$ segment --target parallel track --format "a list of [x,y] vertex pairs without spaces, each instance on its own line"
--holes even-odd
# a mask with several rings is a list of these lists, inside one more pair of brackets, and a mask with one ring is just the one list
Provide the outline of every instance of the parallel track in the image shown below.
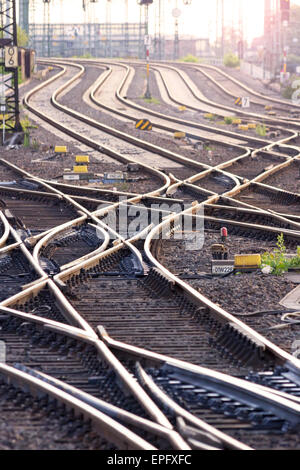
[[[157,213],[158,218],[154,227],[140,227],[146,239],[145,244],[139,233],[132,236],[119,225],[113,230],[106,225],[105,215],[123,209],[116,197],[122,194],[54,183],[25,172],[4,161],[2,181],[10,181],[17,172],[19,183],[14,187],[1,187],[1,197],[12,213],[3,210],[1,236],[10,258],[19,252],[31,266],[31,277],[14,290],[2,299],[0,305],[1,338],[7,344],[7,364],[22,362],[22,366],[0,368],[2,381],[11,381],[9,396],[27,409],[33,402],[32,392],[15,391],[14,380],[21,387],[33,379],[37,390],[44,386],[43,399],[34,405],[37,410],[44,409],[55,419],[59,415],[71,425],[66,445],[73,447],[72,437],[88,437],[96,425],[97,431],[92,446],[102,449],[120,448],[151,449],[258,448],[299,446],[296,432],[300,424],[300,363],[284,350],[287,346],[254,331],[262,325],[253,320],[243,322],[219,307],[161,264],[159,249],[161,232],[171,223],[171,235],[181,214],[187,214],[196,222],[197,212],[205,208],[205,230],[219,229],[226,222],[233,234],[274,241],[279,233],[284,232],[289,247],[296,247],[299,239],[298,194],[276,191],[260,181],[297,162],[299,148],[284,139],[274,143],[245,138],[244,154],[230,162],[215,167],[201,164],[120,133],[62,106],[57,99],[60,93],[85,72],[81,65],[81,72],[51,96],[54,105],[77,120],[158,154],[181,165],[183,169],[172,182],[164,173],[140,162],[141,167],[159,179],[162,185],[144,194],[124,194],[130,207],[167,202]],[[30,104],[30,97],[48,85],[47,81],[28,95],[25,101],[30,110],[60,129],[89,146],[123,162],[134,161],[114,150],[70,129]],[[268,150],[267,160],[275,163],[270,171],[263,162],[259,173],[231,171],[249,158],[248,144],[254,141],[258,160]],[[31,215],[38,205],[50,201],[54,210],[59,203],[60,227],[53,226],[50,218],[35,220]],[[262,208],[238,201],[249,189],[273,201]],[[64,411],[66,405],[82,415],[87,424],[74,420]],[[20,181],[29,179],[39,187],[18,193]],[[165,194],[176,196],[178,214],[172,213],[172,198],[158,198]],[[27,199],[27,209],[13,202],[18,199]],[[96,239],[93,226],[97,225],[102,237]],[[194,427],[194,439],[186,427],[186,423]],[[195,169],[193,176],[186,175],[186,167]],[[105,203],[106,209],[97,209],[98,202]],[[106,416],[117,417],[118,425]],[[61,248],[74,243],[70,251]],[[7,419],[12,423],[15,418],[11,413]],[[236,381],[232,376],[242,376],[242,381]],[[9,227],[10,238],[3,236]],[[36,367],[48,376],[33,371]],[[22,379],[7,379],[22,374]],[[218,375],[218,369],[228,374]],[[188,203],[183,213],[183,202]]]

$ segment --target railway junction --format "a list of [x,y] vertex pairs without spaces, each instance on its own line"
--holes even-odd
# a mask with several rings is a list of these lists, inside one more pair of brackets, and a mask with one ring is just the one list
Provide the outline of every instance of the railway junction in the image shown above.
[[0,157],[0,449],[177,451],[212,450],[299,450],[300,418],[300,204],[300,105],[284,98],[274,91],[264,91],[258,82],[213,65],[172,61],[150,61],[149,72],[151,99],[146,99],[145,61],[130,59],[38,57],[36,74],[17,89],[14,129],[3,138]]

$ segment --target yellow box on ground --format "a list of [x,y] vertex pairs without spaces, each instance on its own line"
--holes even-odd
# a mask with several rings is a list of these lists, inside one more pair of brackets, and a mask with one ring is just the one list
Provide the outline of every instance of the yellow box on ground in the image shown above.
[[55,146],[55,153],[67,153],[67,147],[65,146]]
[[249,129],[256,129],[257,125],[256,123],[249,123],[248,126]]
[[174,132],[174,138],[177,139],[181,139],[185,138],[186,134],[187,133],[183,132],[177,131],[179,132]]
[[259,254],[242,254],[238,255],[235,255],[234,259],[235,261],[235,267],[252,267],[259,266],[261,263],[261,255]]
[[248,125],[246,125],[240,124],[238,127],[239,130],[246,131],[249,129]]
[[241,119],[234,119],[233,122],[233,124],[238,125],[240,125],[242,123]]
[[87,173],[88,171],[88,167],[85,165],[77,165],[79,166],[74,166],[73,169],[74,173]]
[[89,156],[83,155],[77,155],[75,161],[76,159],[76,163],[89,163]]
[[186,106],[179,106],[178,110],[179,108],[179,111],[186,111],[187,107],[186,109]]
[[272,110],[272,105],[266,105],[265,108],[266,111],[268,111]]

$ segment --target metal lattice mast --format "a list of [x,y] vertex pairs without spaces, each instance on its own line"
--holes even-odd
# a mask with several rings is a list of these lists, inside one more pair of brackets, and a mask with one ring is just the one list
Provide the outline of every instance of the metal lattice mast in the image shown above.
[[162,23],[163,19],[162,6],[162,0],[158,0],[158,1],[155,5],[155,36],[154,45],[155,53],[155,57],[160,60],[162,59]]
[[111,41],[112,41],[111,21],[111,0],[106,0],[106,47],[105,56],[107,57],[111,57],[112,55],[112,45]]
[[239,5],[239,37],[238,50],[239,58],[242,59],[244,58],[244,0],[240,0]]
[[[16,0],[0,0],[0,57],[1,73],[0,77],[1,81],[1,101],[5,104],[6,108],[5,112],[7,116],[6,127],[10,132],[18,132],[23,130],[20,123],[19,102],[18,77],[17,56],[17,33],[16,10]],[[7,61],[7,55],[11,58]]]
[[[175,23],[174,42],[174,46],[173,59],[176,60],[178,59],[179,55],[179,25],[178,16],[176,16],[175,19]],[[175,1],[176,8],[174,9],[178,10],[178,0]]]
[[[50,57],[50,10],[50,0],[43,0],[44,6],[44,21],[43,28],[44,32],[43,45],[43,56],[48,55],[46,56]],[[45,46],[47,40],[47,52]]]

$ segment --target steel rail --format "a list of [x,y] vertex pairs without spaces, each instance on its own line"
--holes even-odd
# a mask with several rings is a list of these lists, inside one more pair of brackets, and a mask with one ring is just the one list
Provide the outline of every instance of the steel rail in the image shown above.
[[[87,215],[85,214],[76,220],[71,221],[57,227],[40,239],[34,248],[33,252],[33,256],[37,263],[39,263],[40,251],[47,246],[48,243],[52,240],[58,235],[66,231],[72,227],[81,225],[85,223],[87,219]],[[110,241],[110,238],[107,232],[101,227],[96,227],[99,232],[103,237],[103,241],[101,245],[95,250],[84,256],[79,258],[72,261],[72,264],[75,264],[86,259],[104,251],[107,247]],[[65,269],[62,266],[61,269]]]
[[[85,208],[79,204],[70,197],[63,193],[37,177],[31,175],[23,170],[21,171],[33,180],[38,182],[46,188],[51,191],[61,196],[65,200],[78,209],[80,213],[85,214],[97,225],[107,231],[114,237],[121,239],[124,244],[133,252],[139,261],[142,266],[142,257],[138,250],[134,246],[129,243],[119,234],[108,226],[102,223],[102,222],[97,216],[107,211],[107,208],[98,211],[94,214],[89,211]],[[16,169],[17,167],[11,163],[1,158],[0,160],[8,166],[12,168]],[[119,205],[117,204],[113,206],[110,208],[113,209]]]
[[[205,208],[210,208],[214,211],[223,211],[243,214],[247,214],[260,217],[266,217],[270,218],[278,223],[278,228],[281,228],[280,224],[283,223],[295,227],[295,230],[286,228],[285,230],[289,230],[297,234],[299,231],[298,224],[293,222],[290,218],[283,217],[272,211],[267,211],[262,209],[256,208],[247,207],[239,206],[228,206],[220,204],[204,204]],[[231,198],[226,198],[229,200]]]
[[[222,135],[233,138],[233,139],[244,140],[249,143],[250,142],[266,145],[272,143],[270,141],[253,137],[254,136],[247,136],[229,131],[227,131],[217,128],[211,126],[207,126],[203,124],[196,123],[192,121],[184,121],[171,116],[163,115],[147,108],[148,114],[156,115],[160,117],[163,117],[168,120],[176,122],[180,124],[185,124],[191,127],[194,127],[212,132],[219,135]],[[144,108],[129,100],[121,96],[122,90],[125,86],[128,74],[124,79],[117,92],[116,91],[116,96],[122,103],[134,108],[144,110]],[[166,91],[170,99],[174,101],[170,94],[168,87],[163,78],[162,78]],[[177,104],[181,105],[185,104],[175,100]],[[232,146],[232,143],[227,145]]]
[[[116,353],[128,355],[136,360],[141,360],[149,366],[160,366],[167,364],[181,369],[188,370],[191,363],[173,358],[169,356],[151,351],[113,339],[108,333],[106,329],[100,325],[97,328],[98,336]],[[213,370],[200,366],[196,366],[192,373],[194,374],[208,378],[212,376],[215,378],[229,384],[231,383],[232,376],[218,371],[215,375]],[[285,399],[300,404],[300,398],[296,396],[267,387],[256,383],[252,383],[251,391],[257,388],[262,392],[268,392]],[[238,384],[247,389],[248,384],[249,382],[243,379],[238,378]]]
[[[231,92],[220,83],[213,77],[207,73],[200,67],[195,67],[191,66],[191,69],[193,69],[197,71],[203,75],[213,83],[223,92],[228,96],[235,99],[237,98],[236,94]],[[252,103],[258,106],[265,107],[268,100],[266,96],[265,101],[263,104],[263,102],[255,101],[251,96],[251,103]],[[280,111],[286,112],[291,111],[287,109],[283,109],[278,106],[279,107],[273,107],[272,105],[272,109],[276,109]],[[297,119],[289,117],[288,118],[289,122],[293,123],[295,120],[297,123]],[[289,106],[289,104],[287,101],[286,105]]]
[[212,435],[216,438],[221,440],[225,444],[229,447],[235,450],[252,450],[251,448],[245,445],[240,443],[234,439],[226,436],[221,432],[213,428],[209,425],[190,413],[180,406],[178,405],[163,392],[144,371],[139,363],[137,365],[137,373],[140,381],[147,390],[164,406],[172,410],[176,416],[180,416],[185,419],[190,423],[194,425],[198,428]]
[[254,90],[246,85],[242,82],[236,79],[222,70],[218,68],[211,65],[205,64],[198,65],[196,66],[190,64],[188,65],[197,68],[205,68],[210,69],[216,71],[224,76],[229,80],[235,83],[250,93],[259,97],[265,100],[275,102],[281,104],[290,106],[300,110],[300,105],[299,105],[295,103],[290,103],[286,101],[259,93]]
[[10,232],[10,227],[8,222],[2,211],[0,209],[0,216],[1,222],[4,228],[3,233],[0,239],[0,248],[2,248],[6,243],[8,239]]
[[94,334],[92,335],[88,332],[69,325],[65,325],[52,320],[26,313],[20,312],[14,309],[0,306],[0,312],[41,326],[50,331],[65,335],[71,338],[83,341],[93,346],[100,351],[101,356],[115,371],[118,376],[130,391],[141,403],[148,413],[156,420],[158,424],[153,423],[147,419],[140,418],[133,414],[102,401],[75,388],[61,382],[51,377],[52,385],[58,388],[57,383],[63,384],[64,389],[68,394],[72,390],[77,398],[95,408],[106,413],[111,414],[113,418],[124,418],[131,424],[137,425],[151,432],[155,432],[168,438],[172,444],[176,449],[190,449],[187,445],[169,422],[153,403],[151,409],[151,401],[137,383],[136,390],[134,391],[134,381],[127,372],[118,360],[112,360],[112,355],[108,349]]
[[[187,81],[180,70],[172,66],[159,64],[159,67],[164,68],[171,70],[175,72],[182,78],[189,89],[195,98],[201,102],[208,104],[211,104],[217,108],[220,109],[232,112],[236,114],[250,118],[260,119],[267,123],[271,123],[275,124],[277,123],[281,124],[285,124],[286,120],[282,117],[281,119],[277,118],[270,118],[269,116],[257,114],[255,113],[245,112],[238,109],[217,103],[207,99],[199,95],[193,87]],[[300,122],[293,122],[293,125],[300,126]],[[187,106],[193,109],[197,109],[191,106]],[[157,71],[157,64],[155,67]],[[177,102],[181,105],[183,103]],[[158,68],[159,74],[160,72]]]
[[37,296],[39,292],[43,289],[47,287],[56,300],[58,306],[63,316],[70,325],[79,325],[82,329],[93,337],[96,337],[95,333],[88,323],[83,319],[68,301],[57,286],[52,279],[47,278],[43,280],[39,280],[26,287],[23,287],[22,291],[5,300],[0,303],[0,308],[5,307],[9,307],[12,305],[19,305]]
[[[65,84],[61,89],[56,92],[55,96],[58,96],[59,92],[60,92],[65,89]],[[192,177],[191,176],[193,182],[195,182],[196,179],[197,181],[197,175],[196,175]],[[237,179],[235,179],[236,185],[236,190],[239,185],[239,183]],[[229,177],[233,177],[230,174],[226,173],[224,174]],[[189,182],[192,180],[190,179],[188,179],[188,183]],[[276,144],[270,144],[270,146],[271,146]],[[102,78],[101,82],[101,84],[103,80]]]
[[117,419],[128,425],[132,425],[152,434],[163,438],[169,441],[174,449],[181,450],[191,450],[190,446],[187,444],[179,433],[173,429],[168,429],[158,424],[117,407],[78,389],[48,375],[30,368],[23,366],[19,364],[15,364],[14,367],[27,373],[59,389],[64,391],[84,403],[104,413],[114,419]]
[[[282,142],[282,143],[292,139],[298,136],[298,132],[294,131],[291,131],[289,128],[288,132],[292,132],[293,133],[292,136],[291,136],[287,138],[286,137],[282,139],[279,141],[277,142]],[[161,77],[170,99],[173,99],[170,94],[166,83],[162,76]],[[198,98],[194,90],[190,87],[188,83],[187,84],[187,85],[191,90],[195,97],[198,99]],[[213,105],[214,103],[208,100],[206,102]],[[292,146],[290,146],[288,147],[295,148],[295,150],[299,151],[299,148],[296,148]],[[180,74],[180,73],[181,72],[176,69],[174,69],[176,72]],[[185,78],[181,76],[181,77],[185,82]],[[219,132],[220,133],[224,132],[220,129]],[[275,144],[273,143],[269,144],[272,146]],[[184,104],[180,102],[176,104]],[[284,120],[284,123],[286,123],[286,120]],[[283,128],[283,130],[286,130],[286,128]],[[169,66],[164,66],[167,67]]]
[[[9,224],[9,229],[12,236],[19,245],[18,246],[29,263],[34,269],[36,273],[40,278],[39,281],[42,281],[48,278],[48,276],[36,261],[28,249],[23,242],[21,238],[15,229],[10,225]],[[35,284],[38,281],[34,281]]]
[[[126,74],[119,88],[116,93],[116,97],[124,104],[136,109],[155,115],[161,119],[182,124],[189,125],[187,126],[206,130],[212,132],[211,127],[197,124],[197,123],[190,121],[185,121],[153,111],[136,104],[132,101],[123,99],[120,95],[121,91],[125,85],[129,75],[130,75],[130,70],[128,66],[124,64],[114,62],[110,65],[115,65],[126,68],[127,70]],[[128,114],[114,108],[107,106],[98,100],[95,96],[98,90],[111,75],[112,70],[110,67],[108,73],[103,76],[101,75],[95,85],[94,89],[90,94],[90,98],[92,102],[106,110],[130,120],[135,121],[136,119]],[[171,128],[158,123],[153,123],[154,127],[164,130],[168,132],[173,132],[178,129]],[[250,152],[247,148],[237,144],[225,142],[222,143],[226,146],[234,147],[243,151]],[[78,61],[92,65],[100,66],[101,62],[97,61],[97,62],[84,59]],[[220,144],[220,140],[215,140],[213,136],[205,139]],[[243,137],[239,134],[235,134],[234,137],[241,141]],[[199,140],[199,135],[188,134],[191,136]],[[64,58],[63,63],[68,63]],[[169,152],[163,149],[165,152]]]
[[[71,324],[79,324],[91,344],[93,344],[101,356],[110,366],[115,372],[124,385],[133,395],[152,418],[159,424],[172,430],[172,426],[161,411],[148,396],[132,377],[126,369],[111,352],[103,342],[98,339],[96,334],[86,321],[82,318],[63,295],[55,283],[49,279],[39,284],[20,293],[3,302],[0,303],[0,309],[23,301],[27,298],[31,298],[36,295],[43,288],[47,285],[55,296],[59,305],[62,309],[62,313]],[[66,273],[73,272],[81,264],[62,273],[60,277],[65,277]],[[65,332],[69,331],[67,326],[61,324],[58,328]],[[105,255],[112,250],[116,250],[120,249],[120,245],[108,250],[103,254]],[[57,330],[57,326],[49,325],[49,328]],[[84,265],[88,265],[92,262],[88,260]],[[74,334],[74,329],[72,329],[71,334]],[[94,258],[97,258],[102,255],[101,254]]]
[[[38,377],[56,387],[64,390],[84,402],[116,419],[117,418],[128,424],[132,424],[140,428],[166,438],[170,441],[175,449],[187,449],[188,447],[181,437],[171,426],[168,428],[137,416],[100,400],[75,388],[56,379],[36,371],[33,371],[33,375]],[[11,315],[17,318],[37,324],[49,330],[63,334],[72,338],[81,340],[90,344],[95,344],[95,340],[86,333],[79,329],[58,323],[58,322],[18,311],[10,308],[0,307],[0,312]],[[200,423],[200,428],[219,438],[222,438],[222,442],[227,443],[231,448],[243,450],[247,447],[235,439],[229,437],[225,434],[202,421],[198,420],[198,426]],[[172,362],[172,358],[154,353],[155,362]],[[138,348],[133,348],[136,356],[136,349],[138,357],[149,357],[152,353]],[[185,366],[190,364],[175,360],[174,361],[175,366],[179,364]],[[28,372],[24,366],[19,366],[18,369]],[[101,335],[102,337],[102,332],[100,327]],[[124,345],[126,349],[128,345]]]
[[173,274],[163,266],[161,264],[151,253],[151,245],[153,238],[159,234],[164,228],[169,227],[171,223],[176,223],[176,220],[185,215],[194,214],[202,207],[203,203],[202,203],[192,208],[184,211],[182,213],[170,216],[160,224],[154,227],[147,237],[144,246],[144,250],[150,262],[155,266],[185,292],[185,293],[194,303],[206,306],[212,314],[217,316],[221,321],[230,322],[235,324],[244,330],[246,335],[248,334],[257,339],[257,341],[265,345],[266,348],[281,362],[292,368],[298,374],[300,374],[300,360],[287,353],[238,319],[220,307],[198,292],[188,284]]
[[74,409],[76,414],[81,414],[87,419],[91,421],[97,430],[102,432],[109,441],[114,443],[122,449],[149,450],[156,450],[156,448],[134,433],[107,415],[76,398],[46,382],[22,371],[9,366],[5,364],[0,364],[0,374],[17,387],[23,388],[26,392],[35,393],[39,396],[43,392],[52,398],[52,399],[64,404],[69,408]]
[[[111,63],[114,65],[122,66],[126,69],[126,73],[115,95],[119,101],[121,101],[123,105],[139,110],[157,117],[160,119],[197,129],[204,130],[211,133],[220,134],[241,141],[245,140],[249,141],[248,137],[228,131],[223,131],[213,127],[191,121],[189,121],[166,115],[150,109],[149,108],[145,108],[122,96],[122,92],[127,83],[127,81],[130,75],[130,67],[125,64]],[[109,111],[132,120],[136,120],[120,110],[106,106],[94,97],[97,91],[97,86],[91,95],[92,100],[96,104]],[[234,147],[248,153],[249,151],[246,145],[237,144],[233,142],[226,142],[226,141],[221,144],[230,147]],[[155,122],[153,122],[154,127],[164,130],[174,132],[174,128]],[[212,142],[220,144],[220,140],[216,140],[213,136],[205,137],[205,140],[209,140]],[[255,139],[256,143],[268,143],[270,142],[259,139]],[[189,132],[189,136],[198,140],[200,137]]]
[[[156,115],[160,117],[163,116],[170,121],[177,119],[169,116],[169,117],[153,111],[148,108],[144,108],[132,102],[126,98],[126,101],[120,96],[120,92],[125,84],[127,79],[130,74],[128,65],[114,62],[110,65],[116,65],[127,68],[127,72],[121,85],[116,95],[119,100],[121,100],[124,105],[128,105],[131,107],[143,110],[148,112],[148,113]],[[92,97],[95,93],[95,91],[91,92],[91,97],[92,101],[104,108],[110,111],[130,119],[134,119],[122,112],[113,108],[108,107],[101,103],[96,99]],[[100,87],[107,79],[111,73],[111,67],[108,70],[109,73],[105,74],[105,76],[100,79],[99,85],[96,84],[95,90]],[[297,135],[296,131],[290,131],[288,132],[293,132],[292,136],[283,138],[278,142],[284,142],[292,139],[296,137]],[[101,63],[88,60],[81,60],[82,63],[94,64],[98,65]],[[216,128],[217,134],[222,134],[224,130]],[[236,138],[242,138],[241,134],[236,134]],[[181,120],[177,120],[180,124],[185,122]],[[239,147],[239,146],[232,144],[227,144],[227,145]],[[205,126],[210,130],[214,128]],[[274,144],[273,142],[269,142],[270,146]],[[165,87],[168,91],[166,83],[164,83]],[[105,61],[105,65],[110,62]],[[189,126],[193,123],[189,122]],[[285,119],[284,123],[287,121]],[[248,136],[243,136],[246,138]],[[168,128],[165,129],[168,130]],[[226,143],[223,144],[226,145]]]
[[[147,143],[129,135],[112,128],[106,125],[101,124],[96,121],[81,114],[80,114],[80,118],[85,122],[97,128],[135,144],[142,148],[147,149],[151,151],[156,152],[175,161],[180,163],[187,164],[193,167],[208,171],[211,167],[207,165],[203,164],[171,152],[165,150],[160,147]],[[76,117],[79,113],[73,111],[69,108],[58,103],[57,99],[60,94],[71,84],[69,82],[65,84],[55,92],[52,98],[52,101],[55,106],[72,116]],[[239,182],[230,175],[225,173],[227,177],[234,179],[236,185],[239,185]]]
[[300,230],[294,230],[286,229],[282,227],[275,227],[263,225],[258,224],[254,223],[241,222],[236,220],[227,219],[220,217],[216,217],[205,215],[204,217],[196,215],[192,217],[204,219],[204,221],[213,222],[219,223],[225,225],[239,227],[247,229],[255,230],[267,233],[273,233],[278,235],[283,234],[295,240],[300,240]]
[[[71,128],[61,124],[57,121],[48,117],[29,104],[30,98],[42,88],[44,88],[53,81],[53,76],[52,78],[30,91],[24,98],[24,103],[29,110],[58,129],[91,147],[99,151],[104,153],[117,160],[128,163],[136,163],[136,161],[127,157],[116,151],[102,144],[100,144],[94,140],[72,130]],[[68,108],[61,105],[56,101],[55,96],[63,91],[67,87],[68,87],[84,73],[84,68],[78,64],[71,63],[67,65],[77,68],[81,70],[65,84],[55,91],[51,99],[52,104],[59,109],[68,114],[72,113],[72,116],[81,121],[91,125],[92,120],[81,114],[68,109]],[[169,185],[169,179],[165,174],[143,163],[138,163],[147,171],[155,175],[164,182],[164,186],[147,194],[150,195],[154,195],[162,193]],[[57,79],[66,72],[66,68],[60,64],[63,73],[57,75]],[[94,120],[95,125],[101,125]]]

